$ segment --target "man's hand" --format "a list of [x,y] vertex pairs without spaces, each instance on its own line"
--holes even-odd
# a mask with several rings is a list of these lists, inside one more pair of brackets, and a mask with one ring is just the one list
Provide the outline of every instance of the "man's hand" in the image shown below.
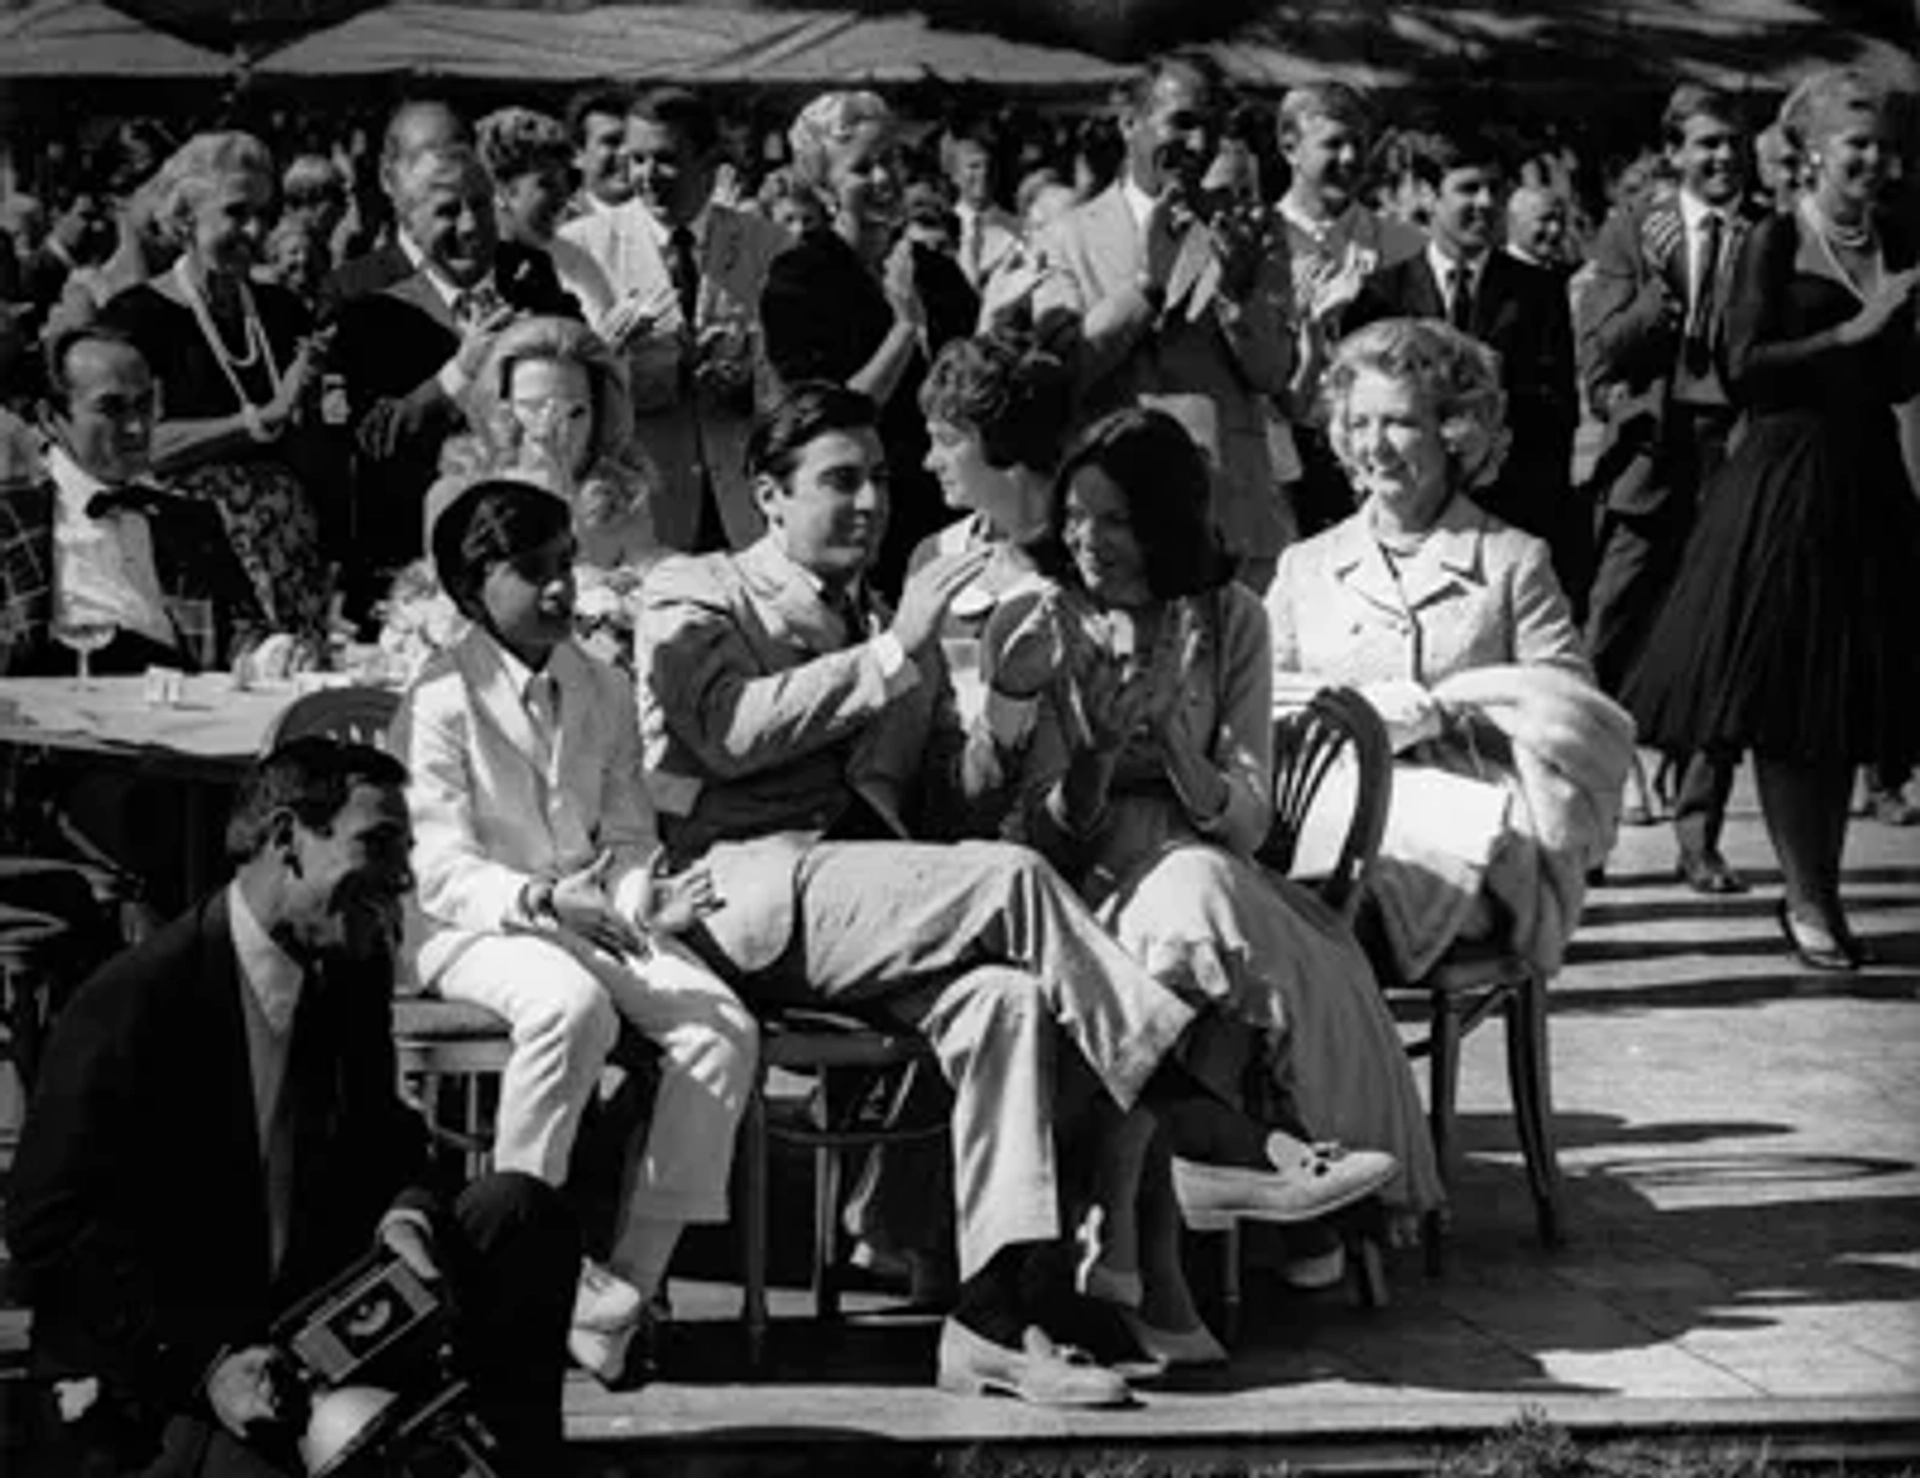
[[980,574],[990,557],[991,550],[976,549],[934,558],[906,581],[890,630],[908,656],[913,656],[937,636],[951,601]]
[[650,303],[635,293],[622,298],[607,314],[601,326],[601,334],[610,346],[618,349],[634,338],[647,336],[652,333],[659,316]]
[[206,1392],[209,1405],[218,1421],[236,1438],[245,1440],[254,1424],[273,1422],[280,1414],[271,1374],[272,1363],[279,1358],[274,1350],[263,1346],[252,1346],[237,1351],[221,1359],[207,1379]]
[[716,910],[722,903],[707,863],[699,861],[680,873],[666,875],[655,880],[649,905],[648,926],[661,934],[675,934],[683,931],[698,919]]
[[553,889],[551,905],[557,925],[597,946],[617,954],[637,953],[645,949],[642,937],[632,924],[618,915],[606,891],[605,880],[613,862],[613,854],[606,851],[586,867],[557,879]]
[[392,1216],[380,1226],[380,1243],[425,1282],[439,1281],[440,1271],[432,1250],[431,1234],[422,1222],[410,1214]]
[[462,326],[460,344],[454,355],[455,372],[462,382],[470,382],[478,376],[492,348],[495,337],[513,321],[517,311],[510,305],[502,303],[475,320]]

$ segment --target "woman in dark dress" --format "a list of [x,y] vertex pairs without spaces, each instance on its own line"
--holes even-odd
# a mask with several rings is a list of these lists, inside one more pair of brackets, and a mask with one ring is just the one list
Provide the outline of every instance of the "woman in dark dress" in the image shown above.
[[1920,386],[1914,240],[1874,210],[1892,158],[1883,98],[1860,77],[1843,69],[1813,77],[1790,98],[1781,120],[1805,153],[1809,176],[1793,211],[1756,226],[1741,254],[1726,311],[1723,370],[1744,419],[1729,460],[1708,488],[1683,568],[1624,694],[1648,742],[1668,750],[1752,749],[1766,822],[1786,880],[1779,921],[1789,945],[1810,968],[1850,971],[1866,958],[1844,917],[1838,889],[1853,769],[1884,754],[1912,752],[1920,729],[1920,516],[1902,455],[1893,408]]
[[272,157],[261,141],[240,132],[196,135],[167,162],[156,182],[158,218],[183,248],[171,271],[116,294],[102,316],[136,341],[161,384],[162,408],[155,434],[155,469],[181,493],[214,502],[271,627],[320,647],[324,642],[329,591],[316,505],[299,472],[316,451],[308,436],[308,411],[318,380],[319,349],[307,310],[292,292],[252,280],[271,214],[275,185]]
[[881,406],[880,431],[892,480],[889,522],[871,579],[889,595],[897,592],[915,544],[945,521],[944,503],[938,485],[923,466],[929,443],[916,396],[931,359],[948,340],[972,333],[979,306],[956,261],[899,237],[903,216],[893,117],[883,101],[869,92],[838,92],[819,96],[802,111],[790,130],[795,177],[822,199],[828,224],[808,231],[772,263],[759,307],[766,352],[771,368],[785,385],[821,379],[862,391]]

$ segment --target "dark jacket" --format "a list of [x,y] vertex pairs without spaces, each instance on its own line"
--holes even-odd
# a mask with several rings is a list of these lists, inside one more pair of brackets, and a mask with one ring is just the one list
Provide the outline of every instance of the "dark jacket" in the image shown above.
[[259,1342],[276,1316],[372,1248],[381,1215],[397,1203],[434,1213],[437,1202],[418,1182],[426,1162],[423,1130],[396,1095],[388,967],[309,974],[297,1012],[284,1089],[295,1114],[291,1236],[278,1278],[271,1275],[265,1183],[252,1091],[237,961],[224,890],[105,966],[84,984],[56,1022],[20,1141],[7,1196],[6,1238],[33,1314],[33,1355],[43,1373],[98,1375],[109,1396],[155,1416],[194,1408],[209,1365],[223,1348]]

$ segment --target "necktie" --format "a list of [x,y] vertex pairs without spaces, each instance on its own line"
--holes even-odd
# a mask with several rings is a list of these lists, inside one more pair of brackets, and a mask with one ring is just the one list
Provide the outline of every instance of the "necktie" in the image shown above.
[[131,511],[157,517],[162,512],[166,495],[154,488],[138,484],[129,484],[114,488],[106,489],[91,496],[84,507],[88,518],[102,520],[122,512]]
[[1722,222],[1718,212],[1708,212],[1702,220],[1698,258],[1695,267],[1684,339],[1684,357],[1687,370],[1696,376],[1706,374],[1710,367],[1711,331],[1721,244]]
[[489,282],[475,287],[462,290],[456,294],[452,305],[455,319],[463,326],[469,326],[484,319],[505,304],[499,293]]
[[1455,262],[1450,272],[1449,321],[1454,327],[1465,333],[1473,332],[1473,283],[1471,270],[1465,262]]
[[670,237],[670,273],[680,308],[683,324],[690,334],[695,328],[699,285],[699,268],[694,237],[690,227],[683,223],[674,227]]
[[984,246],[984,221],[982,215],[976,211],[969,218],[963,259],[966,277],[971,284],[977,285],[980,279]]

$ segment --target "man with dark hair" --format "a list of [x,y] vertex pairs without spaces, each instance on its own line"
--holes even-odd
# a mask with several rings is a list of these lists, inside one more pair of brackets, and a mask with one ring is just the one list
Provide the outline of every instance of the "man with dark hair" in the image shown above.
[[1555,276],[1499,250],[1505,169],[1491,139],[1458,127],[1432,134],[1410,163],[1431,212],[1430,237],[1426,250],[1371,274],[1340,323],[1343,334],[1387,317],[1442,318],[1499,352],[1512,444],[1496,483],[1472,495],[1487,511],[1548,543],[1559,582],[1578,616],[1585,608],[1593,539],[1590,509],[1572,487],[1572,447],[1578,417],[1570,311],[1566,289]]
[[1217,67],[1205,55],[1181,53],[1159,58],[1134,81],[1122,125],[1127,155],[1120,180],[1059,222],[1048,241],[1049,270],[1034,294],[1034,313],[1043,333],[1064,318],[1078,331],[1083,420],[1132,403],[1166,409],[1206,452],[1214,472],[1215,511],[1228,551],[1242,563],[1242,578],[1262,589],[1277,560],[1288,523],[1272,474],[1268,400],[1287,391],[1293,363],[1289,284],[1283,255],[1268,237],[1264,212],[1223,210],[1201,184],[1215,156],[1226,99]]
[[706,862],[719,903],[686,937],[750,1005],[818,1001],[880,1011],[926,1035],[954,1092],[952,1128],[961,1294],[940,1338],[939,1382],[952,1390],[1001,1390],[1044,1405],[1110,1405],[1126,1399],[1126,1384],[1105,1368],[1077,1362],[1053,1343],[1061,1329],[1043,1277],[1065,1234],[1055,1136],[1060,1077],[1092,1075],[1115,1105],[1206,1126],[1209,1187],[1234,1214],[1291,1220],[1341,1187],[1351,1194],[1351,1160],[1321,1179],[1276,1171],[1264,1132],[1207,1093],[1168,1057],[1195,1014],[1132,961],[1037,853],[999,842],[922,843],[955,815],[957,733],[939,635],[950,600],[981,571],[985,549],[935,558],[908,577],[897,613],[878,609],[864,583],[886,530],[888,479],[873,401],[836,384],[804,382],[754,426],[748,457],[768,533],[744,552],[665,560],[644,583],[637,644],[648,771],[671,867]]
[[573,215],[589,215],[623,205],[633,195],[625,158],[626,119],[630,100],[626,91],[597,85],[578,94],[569,102],[565,121],[573,149],[573,163],[578,179]]
[[455,1356],[511,1473],[553,1472],[558,1461],[564,1339],[580,1253],[577,1227],[555,1193],[528,1176],[486,1176],[447,1206],[426,1184],[424,1131],[396,1095],[389,1001],[402,900],[411,887],[404,766],[380,750],[310,737],[290,742],[262,759],[245,781],[227,835],[238,866],[232,883],[91,977],[56,1022],[10,1177],[6,1237],[32,1311],[33,1362],[58,1400],[37,1446],[73,1457],[72,1471],[145,1471],[164,1451],[167,1473],[255,1475],[302,1471],[293,1449],[298,1415],[283,1399],[267,1337],[274,1319],[381,1245],[424,1279],[453,1289]]
[[983,127],[977,126],[969,129],[950,129],[941,143],[942,170],[951,189],[958,226],[957,260],[970,287],[984,298],[993,275],[1020,259],[1022,242],[1019,222],[996,200],[992,140]]
[[758,307],[768,268],[789,240],[766,218],[712,200],[720,139],[717,118],[706,98],[683,88],[661,88],[635,99],[626,120],[625,159],[633,197],[622,205],[582,216],[564,226],[559,235],[595,260],[610,287],[614,305],[599,330],[627,354],[638,432],[662,478],[651,501],[656,536],[669,549],[743,547],[759,535],[760,525],[741,464],[753,408],[753,348],[759,336]]
[[192,671],[223,669],[264,634],[264,619],[213,507],[168,493],[149,481],[157,386],[139,349],[120,332],[98,325],[56,332],[47,343],[41,437],[17,431],[0,458],[0,673],[69,671],[73,658],[50,639],[56,625],[102,625],[112,628],[111,642],[91,657],[93,671],[141,672],[154,663]]
[[[1608,692],[1619,693],[1679,567],[1698,511],[1699,489],[1723,460],[1736,417],[1718,367],[1722,316],[1736,254],[1754,222],[1744,206],[1745,140],[1733,98],[1697,84],[1684,84],[1670,98],[1662,120],[1663,145],[1676,183],[1612,213],[1593,245],[1589,285],[1579,299],[1581,381],[1608,430],[1592,476],[1604,506],[1587,638],[1597,679]],[[1738,759],[1736,754],[1702,753],[1680,758],[1675,811],[1679,873],[1693,890],[1714,895],[1742,891],[1746,885],[1720,854],[1719,839]]]
[[434,144],[396,157],[390,179],[400,223],[395,242],[339,269],[323,288],[323,314],[338,325],[332,355],[345,380],[358,459],[353,516],[354,564],[346,593],[349,615],[363,618],[397,569],[420,554],[421,503],[436,474],[441,446],[465,425],[461,400],[499,333],[519,312],[579,318],[579,305],[560,286],[550,259],[539,251],[498,238],[493,181],[472,145]]

